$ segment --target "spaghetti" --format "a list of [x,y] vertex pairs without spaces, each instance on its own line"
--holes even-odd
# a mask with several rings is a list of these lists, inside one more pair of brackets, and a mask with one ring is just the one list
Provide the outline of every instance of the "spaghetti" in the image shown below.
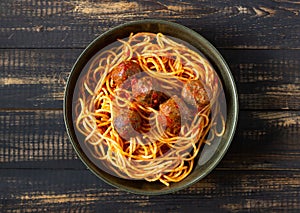
[[[156,34],[150,33],[133,34],[126,40],[119,40],[119,45],[110,48],[95,56],[82,80],[78,96],[78,103],[75,110],[76,128],[85,137],[84,142],[93,158],[101,162],[109,172],[119,177],[127,179],[143,179],[147,181],[159,181],[168,186],[170,182],[177,182],[182,180],[191,172],[200,149],[204,143],[208,144],[216,137],[221,137],[225,130],[225,119],[220,109],[219,97],[222,87],[217,75],[208,61],[202,55],[188,47],[160,33]],[[131,74],[126,73],[126,78],[117,78],[127,66],[131,66]],[[138,95],[136,91],[143,93],[142,88],[146,85],[151,85],[147,95]],[[194,88],[200,88],[201,94],[195,94],[190,90]],[[190,82],[197,82],[193,86]]]

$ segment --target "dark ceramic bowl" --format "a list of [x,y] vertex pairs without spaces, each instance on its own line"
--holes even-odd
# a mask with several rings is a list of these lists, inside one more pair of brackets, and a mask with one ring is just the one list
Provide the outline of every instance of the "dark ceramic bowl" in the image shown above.
[[[70,139],[75,150],[80,158],[89,169],[102,180],[109,184],[124,190],[139,194],[153,195],[171,193],[192,185],[203,178],[212,171],[220,161],[226,152],[234,135],[237,123],[238,115],[238,101],[236,87],[231,72],[223,58],[217,50],[207,40],[191,29],[175,23],[159,20],[142,20],[140,21],[130,22],[111,29],[98,37],[87,47],[79,57],[73,67],[66,86],[64,101],[64,116],[66,128]],[[183,180],[177,183],[171,183],[169,187],[164,185],[159,182],[153,182],[126,180],[111,175],[98,168],[87,156],[84,152],[76,136],[72,116],[72,108],[74,88],[81,72],[91,57],[101,49],[120,38],[124,38],[129,36],[131,32],[135,33],[140,32],[145,32],[162,33],[185,41],[192,45],[201,51],[210,62],[218,74],[223,85],[227,106],[226,130],[219,143],[211,148],[207,148],[211,154],[205,163],[196,163],[192,172]]]

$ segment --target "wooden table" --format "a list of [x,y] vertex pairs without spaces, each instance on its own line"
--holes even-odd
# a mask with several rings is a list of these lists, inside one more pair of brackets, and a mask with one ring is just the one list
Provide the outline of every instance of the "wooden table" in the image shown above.
[[[53,211],[104,212],[113,211],[135,212],[139,211],[180,212],[190,210],[195,212],[232,211],[253,211],[278,210],[300,212],[300,2],[296,0],[235,1],[211,0],[194,1],[190,0],[168,1],[143,0],[129,1],[100,1],[2,0],[0,4],[0,137],[0,212],[28,212]],[[186,26],[200,33],[218,48],[230,65],[237,84],[240,104],[240,116],[236,135],[226,156],[213,172],[201,181],[186,189],[173,194],[158,196],[144,196],[127,193],[110,186],[100,180],[89,171],[77,157],[67,136],[64,125],[62,107],[65,83],[73,63],[89,42],[105,31],[127,21],[154,18],[172,21]]]

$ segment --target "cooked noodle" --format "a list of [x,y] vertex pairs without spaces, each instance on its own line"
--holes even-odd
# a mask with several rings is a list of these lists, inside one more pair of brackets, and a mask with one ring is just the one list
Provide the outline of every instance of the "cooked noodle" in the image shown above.
[[[192,170],[194,166],[194,161],[204,143],[210,144],[214,137],[220,137],[224,134],[225,126],[224,118],[220,110],[218,99],[221,90],[219,80],[213,68],[205,58],[195,51],[161,34],[143,33],[131,34],[128,40],[120,40],[120,45],[104,51],[95,57],[90,66],[80,88],[78,102],[76,109],[76,127],[85,137],[84,143],[93,157],[102,162],[109,171],[122,178],[129,179],[143,179],[149,181],[159,181],[168,186],[170,182],[178,182],[185,178]],[[135,61],[147,75],[159,80],[162,89],[166,91],[180,91],[182,87],[177,82],[185,83],[191,80],[201,79],[209,93],[210,103],[200,110],[191,121],[182,125],[178,135],[164,132],[158,120],[158,111],[150,107],[146,107],[123,97],[131,92],[116,86],[111,78],[112,70],[124,61]],[[116,116],[119,108],[135,108],[141,117],[149,122],[141,127],[144,133],[126,140],[120,137],[114,126],[113,120]],[[221,121],[221,129],[216,124]],[[211,113],[213,108],[219,112]],[[208,132],[213,133],[208,139]]]

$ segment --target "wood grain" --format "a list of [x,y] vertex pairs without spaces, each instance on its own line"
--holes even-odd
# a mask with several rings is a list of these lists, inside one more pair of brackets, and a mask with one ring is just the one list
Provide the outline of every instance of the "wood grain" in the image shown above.
[[[300,43],[300,2],[295,0],[236,1],[230,0],[197,0],[168,0],[164,1],[154,0],[80,0],[76,1],[70,0],[59,1],[55,0],[1,0],[0,5],[0,201],[0,212],[300,212]],[[160,196],[144,196],[127,193],[106,184],[91,173],[77,157],[68,138],[64,125],[62,109],[64,88],[71,69],[76,59],[86,46],[100,34],[118,25],[129,21],[149,18],[162,19],[182,24],[200,33],[219,49],[229,65],[236,81],[239,95],[240,111],[238,126],[234,139],[226,155],[217,167],[204,179],[188,188],[172,194]]]
[[0,70],[0,93],[3,98],[0,104],[1,108],[62,108],[62,105],[64,89],[67,79],[72,67],[82,50],[74,49],[53,50],[25,49],[11,49],[5,50],[1,49]]
[[287,1],[270,0],[262,1],[256,0],[244,2],[238,1],[226,1],[218,0],[213,2],[209,0],[194,1],[190,0],[175,1],[171,0],[164,1],[150,0],[116,1],[101,0],[93,1],[55,1],[45,0],[41,1],[27,0],[19,0],[15,1],[5,0],[0,3],[1,18],[0,29],[0,48],[68,48],[72,47],[83,48],[97,36],[111,28],[128,21],[151,18],[167,20],[179,23],[197,31],[218,47],[226,48],[277,49],[281,48],[290,49],[300,49],[300,4],[296,1]]
[[[0,111],[0,153],[0,168],[21,168],[84,169],[83,165],[77,157],[66,134],[63,119],[62,111],[56,110],[37,110],[15,111],[5,111]],[[300,111],[292,112],[286,112],[242,111],[240,114],[240,119],[235,137],[227,154],[217,169],[224,170],[289,170],[300,171],[300,150],[299,141]]]
[[300,50],[237,50],[239,51],[225,50],[221,50],[221,52],[225,58],[230,67],[236,81],[239,97],[240,109],[254,109],[283,110],[298,110],[300,106]]
[[[0,93],[2,100],[0,103],[0,108],[13,109],[30,109],[34,108],[43,109],[61,109],[63,100],[64,89],[66,81],[71,69],[82,49],[2,49],[0,61]],[[230,66],[236,82],[239,95],[240,109],[283,109],[300,110],[300,50],[229,50],[221,49],[221,53],[225,58]]]
[[158,196],[149,196],[135,195],[124,192],[109,186],[94,176],[90,171],[66,170],[39,170],[9,169],[0,173],[1,180],[0,185],[3,190],[0,196],[2,209],[6,212],[19,212],[20,210],[28,212],[36,212],[47,211],[56,212],[60,211],[93,212],[97,211],[104,212],[137,212],[142,210],[144,212],[176,212],[238,212],[253,211],[257,212],[274,211],[296,211],[300,209],[300,177],[299,173],[291,172],[279,172],[263,171],[265,172],[241,171],[229,172],[223,171],[215,171],[199,182],[188,188],[173,194]]

